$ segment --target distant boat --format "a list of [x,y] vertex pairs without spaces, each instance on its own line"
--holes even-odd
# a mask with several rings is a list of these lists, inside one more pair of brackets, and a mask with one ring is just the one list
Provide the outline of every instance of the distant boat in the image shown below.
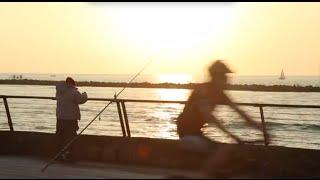
[[284,80],[285,78],[284,73],[282,68],[281,74],[279,78],[280,80]]

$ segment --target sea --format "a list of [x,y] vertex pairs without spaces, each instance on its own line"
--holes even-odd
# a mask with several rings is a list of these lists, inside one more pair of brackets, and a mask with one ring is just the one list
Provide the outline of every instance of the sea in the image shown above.
[[[264,117],[266,124],[266,129],[272,137],[270,145],[310,149],[320,149],[320,108],[263,107]],[[177,117],[182,111],[184,105],[176,103],[161,103],[125,102],[132,137],[141,137],[171,139],[178,139],[175,122]],[[34,99],[19,99],[9,98],[8,102],[14,130],[19,131],[30,131],[55,133],[56,121],[55,111],[56,105],[56,100]],[[259,103],[293,105],[315,105],[320,106],[320,92],[274,92],[252,91],[225,91],[235,103]],[[66,77],[71,76],[77,81],[118,82],[127,82],[135,75],[129,74],[56,74],[0,73],[0,79],[9,79],[16,78],[40,80],[65,80]],[[229,84],[284,85],[314,86],[320,87],[320,76],[286,76],[286,80],[279,80],[279,76],[239,76],[235,75],[230,77]],[[186,101],[192,91],[191,89],[138,88],[126,88],[118,98],[125,99],[150,100],[163,100]],[[245,125],[244,120],[228,106],[220,105],[213,112],[226,128],[244,140],[251,141],[263,139],[263,133]],[[113,102],[82,134],[110,136],[122,136],[117,106]],[[55,86],[27,85],[10,85],[0,84],[0,95],[40,96],[55,97]],[[81,117],[79,123],[80,131],[109,103],[102,101],[90,101],[80,105]],[[155,83],[170,82],[171,77],[173,82],[203,82],[203,79],[192,78],[179,75],[151,75],[141,74],[132,82],[146,82]],[[105,87],[92,87],[82,86],[77,88],[81,92],[87,92],[89,98],[113,98],[114,94],[118,92],[123,88]],[[227,143],[236,143],[213,124],[208,123],[203,129],[206,135],[216,141]],[[246,113],[256,121],[261,123],[261,118],[259,108],[254,106],[240,106]],[[9,130],[5,108],[2,100],[0,100],[0,130]]]

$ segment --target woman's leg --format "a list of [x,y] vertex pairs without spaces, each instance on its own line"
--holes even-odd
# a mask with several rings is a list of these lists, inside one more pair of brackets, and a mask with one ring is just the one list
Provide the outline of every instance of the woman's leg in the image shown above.
[[232,168],[231,170],[232,164],[232,157],[235,152],[234,153],[235,149],[230,145],[225,144],[221,145],[218,145],[212,152],[209,156],[208,160],[206,164],[205,171],[206,171],[208,176],[213,177],[218,177],[223,178],[229,174],[232,173]]

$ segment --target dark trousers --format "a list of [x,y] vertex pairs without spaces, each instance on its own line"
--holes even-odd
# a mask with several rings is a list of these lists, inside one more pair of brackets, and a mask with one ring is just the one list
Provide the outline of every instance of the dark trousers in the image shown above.
[[[77,134],[77,130],[79,129],[77,120],[73,120],[57,119],[56,130],[56,134],[58,138],[58,151],[61,151],[63,147],[72,140]],[[68,151],[71,153],[73,152],[73,145],[71,144],[66,150],[65,152]]]

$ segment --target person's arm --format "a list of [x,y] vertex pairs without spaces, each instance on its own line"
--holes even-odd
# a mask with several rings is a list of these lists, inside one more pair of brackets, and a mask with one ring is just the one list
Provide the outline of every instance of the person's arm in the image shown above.
[[225,97],[226,101],[227,105],[228,105],[233,109],[239,114],[240,114],[242,118],[246,121],[247,124],[257,129],[262,130],[262,125],[256,122],[248,116],[245,112],[238,108],[238,106],[234,103],[226,96]]
[[75,96],[75,100],[77,104],[85,104],[83,103],[87,102],[88,97],[87,96],[86,92],[82,93],[82,94],[78,91],[76,91]]
[[[225,97],[226,103],[239,114],[240,114],[243,119],[244,119],[247,124],[259,130],[263,133],[264,133],[263,131],[262,124],[258,123],[248,116],[245,112],[238,108],[238,106],[234,103],[226,96]],[[269,141],[269,135],[266,131],[265,133],[267,134],[265,134],[267,138],[266,141],[270,142]]]
[[217,118],[210,113],[212,113],[210,105],[203,105],[207,103],[202,103],[204,104],[199,107],[199,110],[202,115],[202,116],[206,121],[207,122],[211,122],[213,123],[220,129],[232,138],[239,143],[242,143],[242,140],[238,137],[233,134],[225,128]]
[[214,124],[220,129],[227,134],[236,141],[241,144],[242,142],[242,140],[238,137],[233,134],[229,131],[221,124],[219,120],[214,117],[216,116],[211,115],[210,122],[216,123]]

